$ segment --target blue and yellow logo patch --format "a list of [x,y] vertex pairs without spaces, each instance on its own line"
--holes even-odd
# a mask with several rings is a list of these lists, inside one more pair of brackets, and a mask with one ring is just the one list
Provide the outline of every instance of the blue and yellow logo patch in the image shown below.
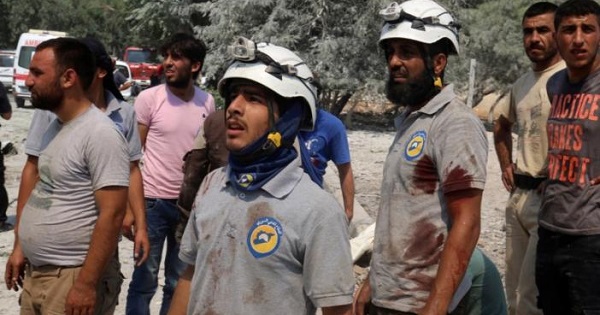
[[264,258],[274,253],[278,249],[283,233],[281,224],[275,219],[271,217],[262,217],[257,219],[250,229],[247,238],[247,245],[250,252],[255,258]]
[[237,181],[240,186],[244,188],[246,188],[254,181],[254,177],[252,174],[248,173],[240,175],[240,176]]
[[425,131],[418,131],[411,135],[410,139],[407,144],[405,150],[405,157],[409,162],[419,157],[423,152],[427,135]]

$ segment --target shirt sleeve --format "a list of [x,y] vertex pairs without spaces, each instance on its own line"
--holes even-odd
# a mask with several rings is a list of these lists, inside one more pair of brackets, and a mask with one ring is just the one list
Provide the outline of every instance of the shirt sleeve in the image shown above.
[[[137,125],[137,117],[135,111],[132,110],[131,116],[127,123],[128,123],[127,129],[131,131],[126,135],[129,151],[130,161],[137,161],[142,158],[142,154],[141,143],[138,126]],[[123,106],[130,106],[128,103]]]
[[331,140],[331,147],[332,161],[337,165],[345,164],[351,162],[350,152],[347,135],[345,127],[341,121],[336,117],[334,117],[334,125],[335,131],[333,132],[333,136]]
[[149,126],[151,122],[152,106],[153,102],[151,100],[152,96],[152,92],[154,89],[150,90],[147,90],[139,94],[135,101],[134,105],[135,111],[137,118],[137,122],[147,126]]
[[53,121],[56,120],[56,116],[49,111],[36,109],[33,114],[25,144],[25,152],[27,155],[39,157],[41,153],[46,147],[51,139],[57,133],[50,131]]
[[114,125],[98,124],[92,138],[88,142],[86,146],[86,157],[89,162],[89,167],[94,191],[109,186],[114,186],[129,187],[130,164],[128,149],[123,135]]
[[304,258],[304,270],[303,274],[306,294],[317,307],[326,307],[351,304],[354,287],[354,280],[347,225],[344,212],[333,198],[330,204],[335,210],[324,213],[319,222],[310,233],[305,244],[306,248]]
[[508,120],[508,121],[512,123],[516,120],[514,108],[515,104],[514,95],[514,87],[510,92],[508,96],[501,99],[498,104],[493,107],[493,113],[494,119],[498,119],[501,116]]
[[481,122],[474,115],[470,115],[465,112],[459,112],[449,116],[444,117],[435,128],[431,138],[434,159],[443,192],[446,193],[473,188],[479,189],[483,189],[485,185],[487,166],[488,143],[486,134]]
[[192,210],[184,231],[181,242],[180,246],[179,257],[183,262],[189,265],[195,265],[195,261],[197,254],[197,249],[196,245],[198,241],[198,232],[196,223],[196,214],[194,210]]

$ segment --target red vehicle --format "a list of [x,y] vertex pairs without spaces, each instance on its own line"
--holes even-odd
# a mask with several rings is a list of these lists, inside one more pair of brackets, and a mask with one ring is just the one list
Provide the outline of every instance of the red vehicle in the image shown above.
[[158,60],[155,50],[137,47],[127,47],[125,51],[123,59],[129,66],[131,70],[133,80],[140,86],[143,88],[149,87],[151,83],[151,75],[158,75],[160,63]]

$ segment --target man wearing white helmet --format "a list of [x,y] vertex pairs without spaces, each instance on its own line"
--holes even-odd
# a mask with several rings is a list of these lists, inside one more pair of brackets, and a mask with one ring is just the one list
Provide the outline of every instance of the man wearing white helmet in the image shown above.
[[[480,232],[480,211],[483,188],[485,183],[488,146],[484,127],[468,107],[457,98],[452,85],[443,85],[443,77],[449,55],[458,53],[458,26],[449,12],[435,2],[427,0],[410,0],[401,4],[393,3],[380,12],[385,20],[379,43],[384,51],[388,66],[387,96],[392,102],[405,108],[395,122],[397,133],[385,163],[369,280],[360,291],[356,302],[366,302],[371,296],[372,306],[368,314],[502,314],[503,301],[492,303],[482,303],[474,310],[469,297],[463,298],[471,285],[472,275],[466,272]],[[494,268],[478,250],[473,260],[483,266],[483,272],[493,276]],[[357,303],[356,314],[363,314],[364,307]]]
[[226,147],[230,152],[228,165],[207,175],[199,190],[181,243],[180,259],[189,265],[179,281],[169,314],[225,314],[314,314],[317,307],[322,308],[324,314],[350,314],[354,283],[347,230],[347,220],[338,202],[312,181],[301,166],[301,155],[293,146],[299,130],[313,128],[315,117],[316,90],[312,83],[313,74],[298,56],[285,48],[265,43],[256,44],[244,38],[239,38],[229,50],[235,59],[217,86],[226,103]]

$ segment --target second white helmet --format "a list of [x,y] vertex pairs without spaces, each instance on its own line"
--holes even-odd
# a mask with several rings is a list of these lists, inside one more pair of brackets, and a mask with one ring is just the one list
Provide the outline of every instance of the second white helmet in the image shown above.
[[451,45],[450,53],[455,54],[459,53],[458,34],[459,26],[454,19],[450,12],[434,1],[430,0],[410,0],[400,4],[393,2],[384,9],[379,12],[385,21],[379,40],[380,45],[385,40],[395,38],[407,39],[426,44],[432,44],[444,39],[450,40]]
[[301,58],[286,48],[267,43],[260,43],[256,44],[252,41],[239,36],[233,46],[228,47],[228,52],[233,56],[234,61],[228,68],[218,84],[218,91],[222,97],[226,97],[228,85],[232,79],[243,79],[255,82],[265,87],[283,98],[301,98],[309,110],[310,117],[305,118],[300,128],[304,130],[313,130],[316,116],[317,90],[313,83],[314,78],[311,71]]

